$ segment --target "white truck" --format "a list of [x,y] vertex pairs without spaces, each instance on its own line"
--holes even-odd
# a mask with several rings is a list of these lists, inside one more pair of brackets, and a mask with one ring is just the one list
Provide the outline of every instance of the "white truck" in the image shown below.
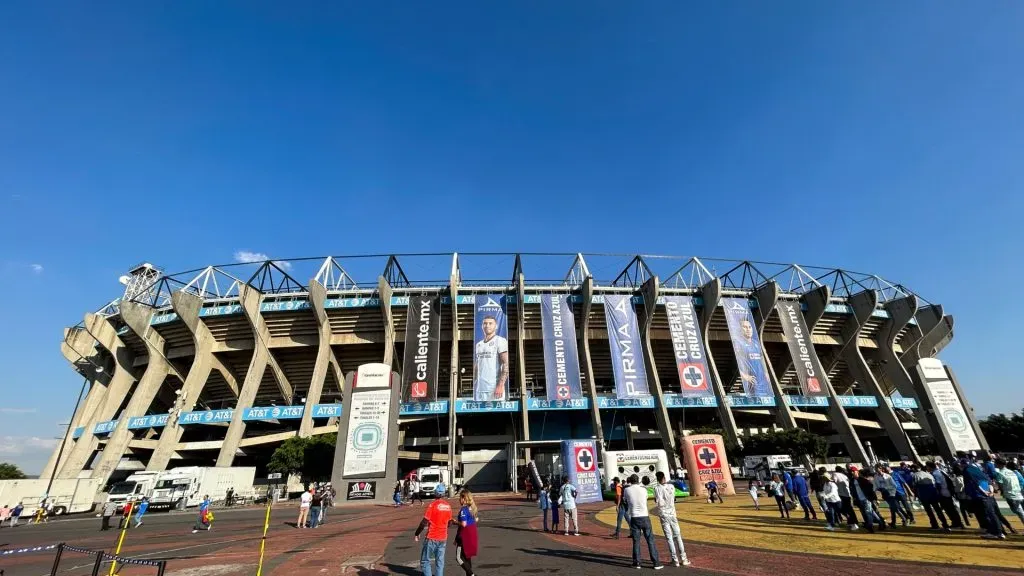
[[159,509],[183,508],[199,505],[207,495],[214,501],[224,500],[228,489],[234,489],[235,493],[252,492],[255,475],[255,467],[183,467],[160,472],[150,497],[150,509]]
[[115,504],[120,513],[128,500],[138,500],[144,497],[151,497],[158,477],[161,472],[151,471],[140,471],[132,474],[123,481],[116,483],[109,488],[107,501]]
[[452,487],[450,472],[447,467],[434,466],[422,467],[416,470],[416,475],[420,485],[420,493],[425,498],[434,498],[438,484],[443,482],[446,487]]
[[14,508],[20,501],[25,509],[23,516],[34,514],[45,497],[53,504],[52,515],[85,512],[92,510],[101,486],[101,480],[88,478],[68,479],[55,479],[48,492],[49,477],[38,479],[0,480],[0,506],[5,505]]
[[788,455],[753,455],[744,457],[743,476],[749,478],[755,478],[765,481],[770,480],[772,474],[779,471],[780,467],[788,469],[793,467],[793,463],[792,458]]

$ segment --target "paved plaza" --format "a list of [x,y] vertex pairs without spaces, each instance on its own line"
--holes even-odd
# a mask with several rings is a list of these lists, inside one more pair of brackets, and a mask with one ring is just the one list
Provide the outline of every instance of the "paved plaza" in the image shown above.
[[[1016,537],[1004,542],[985,542],[973,531],[949,535],[933,533],[921,525],[882,534],[824,532],[821,522],[781,521],[770,508],[754,513],[747,499],[736,497],[719,506],[690,499],[677,505],[692,567],[668,567],[660,573],[711,574],[866,574],[951,576],[955,574],[1000,575],[1019,574],[1024,567],[1024,538]],[[296,506],[285,502],[273,508],[263,573],[269,576],[419,574],[419,545],[412,538],[423,509],[417,506],[395,508],[376,506],[341,507],[330,510],[326,525],[314,530],[294,528]],[[479,576],[523,574],[612,574],[653,573],[648,561],[643,571],[632,570],[629,538],[610,539],[615,516],[608,503],[584,506],[581,515],[583,534],[579,537],[541,533],[540,515],[534,504],[512,496],[480,497],[480,555],[473,561]],[[152,513],[140,529],[128,531],[121,554],[144,559],[167,559],[167,576],[227,576],[255,574],[264,512],[262,508],[217,510],[213,531],[192,534],[192,513]],[[99,518],[78,516],[36,525],[0,529],[0,551],[62,542],[93,550],[113,550],[118,533],[99,531]],[[5,576],[43,576],[51,572],[53,552],[0,556],[0,568]],[[65,553],[58,572],[64,576],[79,576],[91,573],[92,559],[80,554]],[[155,567],[126,565],[118,572],[124,576],[155,575]],[[462,575],[449,546],[445,574]],[[658,538],[663,561],[669,558],[664,539]]]

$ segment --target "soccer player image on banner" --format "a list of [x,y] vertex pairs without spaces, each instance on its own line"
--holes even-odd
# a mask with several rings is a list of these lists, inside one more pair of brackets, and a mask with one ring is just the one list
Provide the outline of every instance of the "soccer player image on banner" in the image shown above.
[[722,301],[725,312],[735,356],[745,395],[756,397],[766,397],[773,396],[766,368],[762,346],[754,327],[753,318],[748,305],[747,300],[739,298],[723,298]]
[[474,401],[503,401],[507,399],[507,386],[509,375],[509,359],[508,334],[505,307],[505,297],[500,295],[485,295],[475,296],[475,314],[473,378]]

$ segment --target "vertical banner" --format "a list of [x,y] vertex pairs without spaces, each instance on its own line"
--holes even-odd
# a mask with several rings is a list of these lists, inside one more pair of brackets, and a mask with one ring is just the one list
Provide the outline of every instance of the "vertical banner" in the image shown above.
[[595,440],[564,440],[562,444],[562,456],[566,473],[570,481],[577,489],[577,503],[582,504],[603,501],[599,468],[597,464]]
[[824,372],[811,340],[811,335],[798,301],[780,301],[775,305],[801,387],[803,396],[827,396],[828,392],[824,388],[821,378]]
[[701,497],[706,497],[708,492],[706,484],[714,480],[718,486],[719,494],[726,495],[735,495],[735,489],[722,435],[687,435],[682,438],[681,450],[690,481],[689,486],[691,494]]
[[948,376],[942,361],[934,358],[922,358],[917,365],[917,370],[935,414],[953,452],[961,451],[981,450],[980,443],[961,400]]
[[722,304],[724,309],[737,364],[745,395],[753,397],[773,397],[772,391],[765,363],[763,350],[759,337],[754,328],[754,323],[747,299],[741,298],[722,298]]
[[505,296],[493,294],[475,295],[474,314],[474,344],[473,379],[474,401],[504,401],[508,398],[509,358],[508,333]]
[[352,392],[351,410],[346,406],[349,416],[349,424],[343,473],[346,478],[363,475],[377,475],[386,473],[390,409],[391,405],[391,388],[362,389],[356,388]]
[[621,399],[650,396],[644,362],[642,356],[637,317],[629,295],[620,295],[606,294],[604,298],[604,307],[617,396]]
[[437,400],[437,383],[440,343],[440,298],[432,295],[414,295],[409,297],[408,313],[405,337],[405,348],[404,352],[402,402],[433,402]]
[[565,400],[582,398],[582,390],[577,347],[575,322],[572,308],[566,294],[542,294],[541,299],[541,308],[546,387],[548,401]]
[[676,364],[681,384],[681,395],[687,397],[698,397],[715,396],[710,385],[709,372],[705,355],[705,351],[691,296],[665,296],[665,307]]

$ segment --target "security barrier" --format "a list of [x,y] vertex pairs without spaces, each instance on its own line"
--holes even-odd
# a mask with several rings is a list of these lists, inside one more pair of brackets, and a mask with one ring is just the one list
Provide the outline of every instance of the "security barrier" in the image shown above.
[[[156,576],[163,576],[166,569],[166,560],[158,560],[140,559],[111,554],[101,550],[91,550],[62,543],[45,547],[37,547],[33,549],[25,549],[25,551],[38,551],[56,549],[56,553],[51,570],[50,576],[56,576],[65,552],[71,552],[95,557],[93,568],[90,576],[98,576],[105,562],[111,562],[111,573],[116,574],[119,566],[129,565],[138,566],[151,566],[157,568]],[[8,551],[15,554],[21,551]]]

